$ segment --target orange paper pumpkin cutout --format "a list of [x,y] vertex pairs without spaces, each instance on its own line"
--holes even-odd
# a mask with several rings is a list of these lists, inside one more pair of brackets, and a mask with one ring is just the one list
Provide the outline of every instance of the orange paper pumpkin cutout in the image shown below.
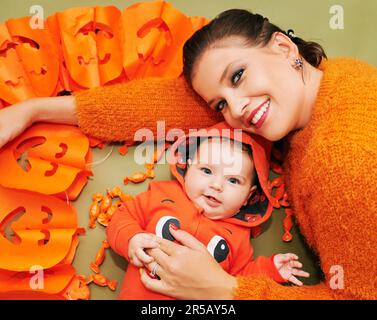
[[[33,289],[30,283],[36,283],[33,279],[37,272],[31,271],[19,272],[0,270],[0,299],[8,299],[13,296],[13,299],[59,299],[59,296],[69,284],[75,276],[75,270],[69,263],[64,265],[59,265],[47,270],[43,270],[43,286],[37,288],[37,286]],[[60,299],[64,298],[60,295]]]
[[125,38],[123,44],[123,64],[127,77],[131,79],[146,77],[150,76],[177,77],[182,73],[182,49],[185,42],[194,32],[193,25],[190,19],[168,3],[163,1],[158,1],[151,3],[139,3],[125,9],[122,13],[122,22],[123,33]]
[[[28,129],[25,133],[20,136],[0,150],[0,184],[5,187],[17,189],[24,189],[39,192],[45,194],[56,195],[64,199],[68,196],[72,200],[76,198],[87,181],[87,176],[91,174],[86,167],[86,162],[90,156],[90,152],[88,139],[84,136],[78,128],[66,125],[38,124]],[[17,161],[26,150],[28,153],[26,169],[24,169]]]
[[30,16],[18,19],[11,19],[0,25],[0,98],[12,104],[19,101],[36,96],[49,96],[54,94],[58,81],[59,62],[58,59],[58,49],[53,41],[48,29],[33,29],[29,27]]
[[12,271],[29,271],[32,266],[39,266],[45,270],[58,264],[68,257],[72,256],[71,251],[73,239],[77,233],[77,216],[74,208],[65,202],[54,197],[44,195],[33,192],[16,190],[4,188],[0,186],[0,234],[0,269]]
[[146,77],[162,77],[175,78],[182,74],[182,49],[185,42],[193,32],[208,22],[203,17],[188,17],[163,0],[136,4],[127,8],[122,12],[114,6],[73,8],[53,14],[46,19],[43,29],[32,29],[29,25],[30,17],[11,19],[0,25],[0,108],[36,96],[55,96],[63,90],[73,91],[122,82],[132,79]]
[[83,88],[90,88],[103,85],[119,77],[123,71],[120,33],[119,25],[120,21],[120,12],[116,7],[110,6],[111,7],[75,8],[69,9],[56,14],[57,21],[61,38],[65,64],[71,78],[79,85]]

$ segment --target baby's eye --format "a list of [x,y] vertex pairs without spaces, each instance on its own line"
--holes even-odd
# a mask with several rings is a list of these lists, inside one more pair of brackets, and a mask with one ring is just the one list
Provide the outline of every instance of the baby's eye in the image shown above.
[[208,168],[201,168],[201,171],[208,175],[209,175],[213,172]]
[[239,179],[235,178],[230,178],[228,181],[232,184],[239,184],[240,183]]
[[215,107],[215,111],[220,112],[224,109],[226,105],[226,101],[225,100],[221,100]]
[[233,85],[237,84],[237,83],[241,78],[243,74],[244,70],[245,69],[240,69],[236,71],[232,76],[231,81]]

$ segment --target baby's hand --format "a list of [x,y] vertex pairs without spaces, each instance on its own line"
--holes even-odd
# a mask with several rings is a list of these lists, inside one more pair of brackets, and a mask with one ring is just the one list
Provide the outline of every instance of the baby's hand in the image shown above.
[[303,264],[298,261],[298,256],[291,253],[285,254],[275,254],[273,261],[275,266],[283,278],[288,281],[299,286],[304,284],[295,277],[296,276],[303,277],[307,277],[311,276],[307,272],[300,270]]
[[137,267],[141,267],[145,264],[147,264],[153,261],[153,258],[146,253],[143,249],[150,248],[157,248],[158,244],[156,240],[156,235],[149,233],[138,233],[131,238],[128,243],[128,254],[130,262]]

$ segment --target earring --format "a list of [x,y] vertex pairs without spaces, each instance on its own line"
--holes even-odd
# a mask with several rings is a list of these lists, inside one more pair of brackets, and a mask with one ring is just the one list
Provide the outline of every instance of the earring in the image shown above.
[[296,70],[300,70],[303,66],[303,60],[300,58],[296,58],[294,61],[294,66],[293,66]]

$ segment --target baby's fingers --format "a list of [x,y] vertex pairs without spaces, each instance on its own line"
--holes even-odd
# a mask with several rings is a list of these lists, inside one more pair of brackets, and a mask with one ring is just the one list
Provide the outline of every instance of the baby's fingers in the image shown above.
[[303,271],[304,270],[293,269],[292,272],[292,274],[296,276],[308,278],[311,275],[307,272]]
[[149,249],[157,248],[159,245],[157,241],[153,238],[147,237],[140,239],[140,243],[139,246],[143,248],[151,248]]
[[295,268],[302,268],[303,264],[296,260],[290,260],[289,265],[290,267]]
[[132,256],[130,259],[130,263],[131,263],[137,267],[143,267],[143,263],[135,256]]
[[302,286],[304,284],[300,281],[292,274],[287,280],[292,283],[298,286]]
[[147,264],[152,262],[154,259],[145,252],[142,248],[138,248],[135,253],[137,257],[143,264]]

